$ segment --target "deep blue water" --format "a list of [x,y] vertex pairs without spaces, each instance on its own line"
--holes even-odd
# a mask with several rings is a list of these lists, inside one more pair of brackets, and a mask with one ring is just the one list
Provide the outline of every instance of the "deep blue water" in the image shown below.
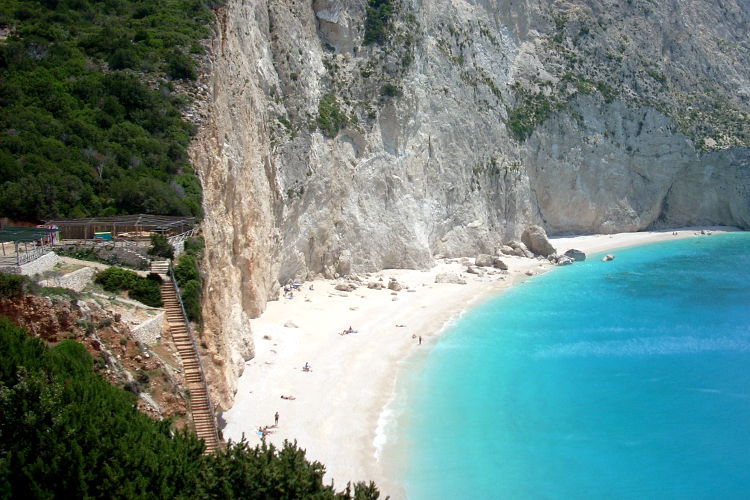
[[399,474],[410,499],[506,498],[511,499],[645,499],[750,498],[750,233],[733,233],[662,243],[615,251],[616,260],[604,263],[598,257],[542,275],[468,312],[438,342],[416,370],[408,370],[398,400],[403,412],[394,438],[405,453]]

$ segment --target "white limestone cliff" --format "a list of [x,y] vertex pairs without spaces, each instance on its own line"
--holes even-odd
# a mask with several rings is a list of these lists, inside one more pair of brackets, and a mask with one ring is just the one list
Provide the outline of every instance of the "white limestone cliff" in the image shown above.
[[[213,355],[211,376],[215,399],[226,409],[244,360],[252,356],[248,324],[287,280],[321,274],[326,276],[393,267],[428,267],[437,253],[448,256],[492,253],[504,242],[519,237],[526,225],[539,224],[551,234],[628,231],[693,224],[727,224],[750,227],[749,131],[750,85],[748,6],[740,0],[684,0],[616,2],[608,0],[393,0],[396,9],[386,45],[363,45],[367,0],[230,0],[217,13],[217,29],[204,82],[208,87],[207,117],[193,143],[191,154],[204,188],[206,254],[205,341]],[[320,116],[326,98],[335,103],[340,129],[323,134],[328,122]]]

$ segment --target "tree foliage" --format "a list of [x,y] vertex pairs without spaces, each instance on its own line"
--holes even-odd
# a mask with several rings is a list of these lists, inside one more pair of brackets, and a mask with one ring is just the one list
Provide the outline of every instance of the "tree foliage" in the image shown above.
[[391,19],[395,11],[395,0],[369,0],[366,12],[365,32],[363,41],[364,45],[368,45],[375,44],[382,45],[386,42],[388,38]]
[[347,116],[342,110],[337,98],[333,95],[327,92],[321,99],[319,103],[319,115],[317,119],[317,125],[325,136],[331,138],[336,137],[339,131],[348,124],[349,120]]
[[22,296],[28,290],[31,285],[31,281],[27,276],[12,274],[0,273],[0,298],[16,298]]
[[300,498],[335,499],[377,499],[379,494],[375,485],[359,483],[340,492],[323,483],[324,467],[318,462],[307,462],[304,451],[286,441],[281,449],[265,444],[252,448],[244,441],[208,456],[203,455],[204,443],[190,433],[174,431],[169,421],[156,422],[136,411],[134,394],[112,386],[93,371],[91,358],[83,346],[69,339],[50,349],[5,319],[0,317],[0,495],[4,498],[176,498],[180,499],[243,498],[295,499]]
[[140,0],[4,0],[0,15],[0,26],[9,26],[12,35],[0,42],[0,153],[0,215],[29,220],[57,217],[102,216],[138,212],[174,215],[200,215],[200,186],[187,158],[186,149],[194,127],[181,119],[180,109],[186,104],[185,98],[175,92],[171,79],[196,78],[195,60],[187,54],[203,50],[197,41],[210,35],[211,10],[201,0],[166,0],[155,2]]
[[174,269],[175,278],[180,288],[182,301],[187,315],[191,321],[200,322],[202,317],[201,312],[202,282],[199,266],[199,262],[202,256],[203,244],[202,238],[191,238],[185,241],[185,251],[180,257],[177,264]]
[[135,272],[116,267],[111,267],[96,274],[94,281],[102,285],[105,290],[111,292],[116,293],[124,290],[128,291],[129,297],[142,303],[154,307],[160,307],[163,305],[160,286],[161,284],[161,278],[156,274],[152,273],[146,278],[141,277]]
[[174,248],[169,242],[167,237],[162,234],[152,234],[150,238],[151,242],[151,246],[148,251],[148,254],[169,259],[173,258],[174,254]]

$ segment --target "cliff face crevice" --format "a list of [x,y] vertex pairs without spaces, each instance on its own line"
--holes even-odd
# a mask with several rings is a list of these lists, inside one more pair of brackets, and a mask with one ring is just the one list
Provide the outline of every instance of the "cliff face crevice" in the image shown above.
[[488,252],[538,222],[551,234],[629,231],[689,224],[726,224],[750,227],[748,164],[750,90],[748,11],[739,0],[649,1],[578,0],[546,1],[393,0],[395,15],[382,27],[388,35],[382,45],[365,43],[369,2],[336,0],[230,1],[220,11],[206,79],[210,91],[209,118],[196,136],[191,154],[204,186],[207,285],[205,291],[206,342],[214,355],[214,386],[223,407],[230,403],[233,384],[253,349],[249,342],[249,323],[277,293],[279,283],[315,275],[333,276],[392,267],[422,268],[431,264],[436,254],[451,256]]

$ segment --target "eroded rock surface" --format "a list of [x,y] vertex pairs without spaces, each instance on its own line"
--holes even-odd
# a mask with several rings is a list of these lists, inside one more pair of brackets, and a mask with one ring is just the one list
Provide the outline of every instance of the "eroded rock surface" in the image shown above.
[[[518,239],[525,227],[537,223],[550,234],[630,231],[690,224],[726,224],[750,227],[749,157],[750,133],[750,37],[747,6],[740,0],[617,2],[613,0],[522,1],[404,0],[397,2],[385,45],[364,44],[367,1],[319,0],[229,2],[217,11],[217,34],[210,47],[209,66],[200,85],[207,91],[206,117],[194,140],[190,155],[204,185],[207,284],[204,291],[205,341],[212,354],[211,386],[221,407],[231,403],[234,383],[251,351],[249,323],[278,292],[278,283],[315,275],[331,278],[392,267],[420,268],[432,265],[435,254],[450,257],[493,253],[505,242]],[[517,246],[514,255],[528,255]]]

